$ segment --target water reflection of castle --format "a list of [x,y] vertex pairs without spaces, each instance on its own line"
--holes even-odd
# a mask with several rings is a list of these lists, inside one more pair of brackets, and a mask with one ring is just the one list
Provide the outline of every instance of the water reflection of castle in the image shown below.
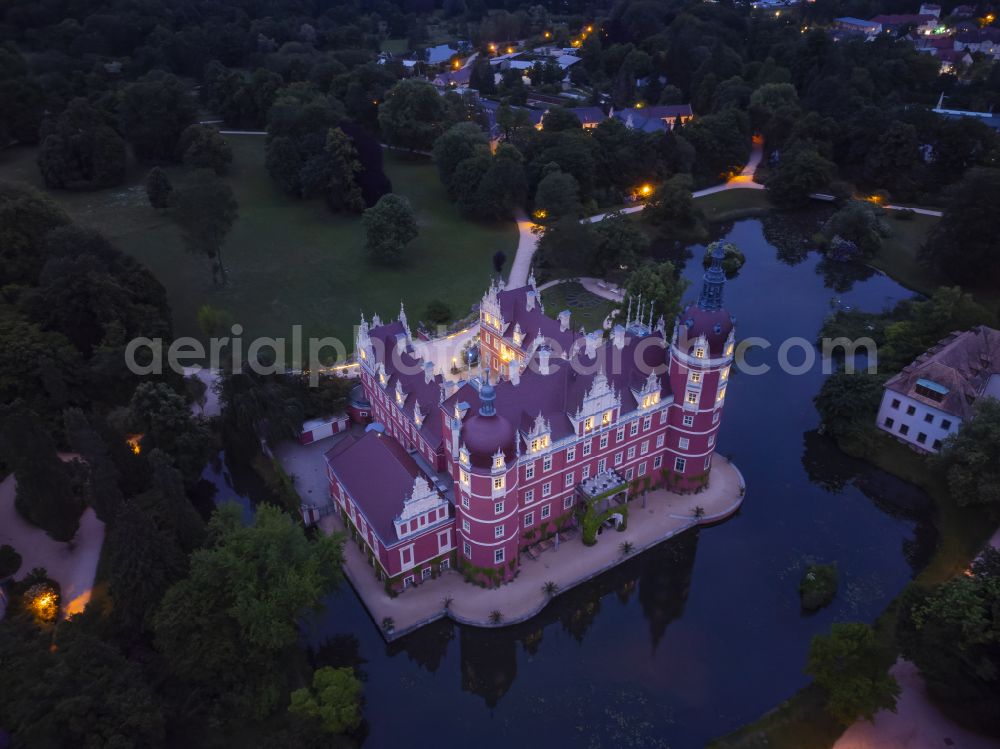
[[499,629],[464,627],[443,619],[387,645],[390,655],[402,652],[428,672],[437,672],[453,640],[458,639],[462,690],[481,696],[489,707],[497,705],[517,678],[518,646],[535,657],[545,657],[544,636],[548,628],[557,624],[575,640],[582,642],[602,611],[606,597],[613,594],[624,604],[636,599],[648,624],[651,652],[659,646],[670,623],[681,617],[688,596],[699,531],[693,530],[627,561],[588,583],[577,587],[559,596],[537,616],[525,623]]

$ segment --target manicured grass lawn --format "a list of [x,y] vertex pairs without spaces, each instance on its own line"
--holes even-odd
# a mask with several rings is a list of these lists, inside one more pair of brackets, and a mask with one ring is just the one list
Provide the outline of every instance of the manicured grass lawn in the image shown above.
[[[369,264],[363,249],[364,235],[359,216],[332,215],[321,201],[304,202],[279,194],[264,169],[264,138],[253,136],[229,136],[235,155],[229,178],[240,205],[240,216],[223,249],[230,276],[228,288],[213,287],[207,260],[187,253],[172,222],[149,207],[141,184],[142,170],[135,170],[128,185],[95,193],[51,193],[77,221],[103,231],[119,248],[143,261],[167,288],[174,315],[175,335],[201,336],[196,323],[196,309],[205,304],[228,311],[244,328],[244,342],[255,336],[290,336],[293,325],[303,325],[303,338],[329,336],[341,337],[350,352],[352,329],[362,314],[379,313],[383,319],[395,318],[401,301],[406,303],[410,324],[415,324],[432,298],[446,301],[458,317],[464,315],[490,282],[493,253],[503,249],[512,260],[517,236],[513,221],[488,226],[463,220],[446,197],[433,166],[427,158],[385,153],[386,170],[396,191],[409,199],[417,211],[421,235],[407,247],[405,261],[397,268]],[[22,149],[0,155],[0,179],[22,180],[40,187],[33,149]],[[181,169],[171,169],[171,176],[181,179]]]
[[613,303],[587,291],[579,282],[565,282],[542,291],[542,301],[549,316],[556,318],[560,312],[567,309],[571,311],[570,323],[573,330],[577,330],[582,326],[589,332],[602,329],[604,320],[614,307]]
[[714,222],[734,220],[763,214],[773,207],[767,195],[766,191],[753,189],[733,189],[722,191],[694,199],[695,205],[704,211],[708,220]]
[[399,38],[397,39],[387,39],[381,42],[381,51],[396,55],[405,54],[408,50],[408,43],[406,38]]
[[882,270],[906,287],[924,294],[929,294],[940,285],[929,271],[918,263],[918,254],[930,233],[940,220],[935,217],[915,213],[910,220],[901,220],[897,218],[895,212],[887,211],[887,222],[893,234],[884,240],[882,249],[872,261],[872,265]]

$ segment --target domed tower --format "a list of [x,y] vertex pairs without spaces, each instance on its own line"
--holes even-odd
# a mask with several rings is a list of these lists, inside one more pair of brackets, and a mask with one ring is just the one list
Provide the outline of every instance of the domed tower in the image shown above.
[[735,318],[721,306],[725,276],[721,265],[725,252],[717,245],[712,254],[711,264],[704,276],[703,286],[699,300],[688,305],[677,318],[671,343],[669,375],[674,404],[670,410],[670,423],[664,467],[673,474],[671,482],[677,491],[694,490],[705,484],[717,441],[735,347],[734,330]]
[[508,419],[497,413],[495,405],[496,393],[488,375],[479,392],[480,408],[476,414],[464,420],[460,430],[460,447],[458,453],[456,511],[460,559],[479,568],[497,569],[496,576],[484,577],[482,582],[493,583],[511,578],[518,562],[519,524],[517,482],[517,436],[515,428]]

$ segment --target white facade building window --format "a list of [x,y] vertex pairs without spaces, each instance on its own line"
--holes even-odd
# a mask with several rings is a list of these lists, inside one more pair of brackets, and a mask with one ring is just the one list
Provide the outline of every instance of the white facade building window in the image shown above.
[[494,534],[497,539],[505,537],[505,526],[502,524],[498,524],[494,529]]
[[683,424],[685,427],[689,427],[693,426],[694,422],[694,416],[689,414],[683,416]]
[[551,504],[546,504],[548,505],[543,506],[541,510],[541,519],[545,519],[551,516]]
[[525,466],[525,479],[530,480],[534,478],[535,468],[534,463],[530,463],[532,464]]
[[591,453],[592,444],[590,440],[587,440],[583,445],[582,452],[583,456],[589,456]]
[[530,512],[525,514],[524,519],[524,527],[529,527],[533,525],[534,521],[534,512]]
[[565,487],[569,488],[573,485],[574,477],[574,472],[568,472],[565,476]]
[[686,464],[686,460],[684,458],[676,457],[674,467],[677,472],[683,472],[685,468]]
[[576,446],[572,446],[567,449],[566,454],[566,462],[574,462],[576,455]]
[[629,436],[637,436],[639,429],[639,424],[638,420],[632,422],[629,426]]
[[501,548],[494,551],[494,560],[496,564],[501,564],[504,560],[504,550],[505,549]]
[[680,437],[678,441],[678,449],[688,449],[690,443],[689,438],[684,437]]
[[545,482],[542,487],[542,497],[546,497],[550,496],[552,486],[551,482]]
[[616,442],[620,443],[624,440],[625,436],[625,427],[619,427],[616,431]]
[[495,503],[495,515],[499,515],[503,514],[504,510],[504,502],[500,501]]
[[530,489],[525,492],[524,497],[525,502],[528,503],[532,502],[534,499],[534,489]]

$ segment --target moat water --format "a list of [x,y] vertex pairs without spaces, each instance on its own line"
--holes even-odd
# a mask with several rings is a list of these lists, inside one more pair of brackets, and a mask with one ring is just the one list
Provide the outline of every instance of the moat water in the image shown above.
[[[746,254],[747,264],[726,286],[725,304],[737,317],[737,337],[761,336],[774,344],[750,359],[773,367],[765,376],[734,375],[730,386],[718,450],[732,457],[746,478],[748,490],[741,512],[721,525],[686,534],[634,558],[600,578],[560,596],[532,622],[488,631],[441,621],[388,645],[349,584],[327,599],[325,610],[304,622],[304,636],[315,666],[357,664],[366,677],[364,713],[368,722],[367,746],[491,747],[495,746],[698,747],[760,716],[809,682],[803,671],[811,638],[838,621],[873,621],[927,560],[935,542],[926,498],[918,489],[846,456],[820,434],[813,400],[825,377],[819,365],[797,376],[776,368],[780,342],[795,336],[814,342],[825,316],[837,305],[876,311],[912,294],[883,275],[825,266],[803,238],[816,228],[779,221],[753,219],[719,227],[719,237],[735,242]],[[833,604],[813,616],[801,613],[797,589],[804,566],[813,561],[838,563],[841,587]],[[698,293],[704,247],[694,247],[682,274],[692,282],[688,298]],[[801,350],[790,357],[796,365],[803,359]]]

